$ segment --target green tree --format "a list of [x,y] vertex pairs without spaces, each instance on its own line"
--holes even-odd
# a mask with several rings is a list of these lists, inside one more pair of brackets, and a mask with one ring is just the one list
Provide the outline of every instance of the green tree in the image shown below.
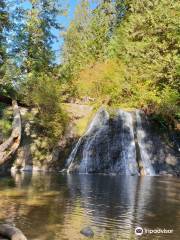
[[90,1],[86,0],[82,0],[78,6],[76,10],[74,19],[71,23],[65,34],[64,41],[65,41],[63,54],[64,58],[64,63],[67,68],[71,71],[71,76],[75,75],[76,76],[78,75],[79,71],[89,65],[93,65],[97,60],[101,60],[105,59],[107,46],[112,35],[112,31],[114,26],[115,20],[115,4],[111,1],[97,1],[97,5],[95,9],[91,9]]
[[62,15],[63,11],[59,2],[60,1],[50,0],[51,1],[45,0],[30,0],[31,8],[27,10],[27,16],[25,28],[23,31],[26,33],[25,54],[25,59],[22,66],[26,69],[27,73],[35,72],[44,71],[48,72],[53,63],[55,59],[55,55],[52,46],[55,37],[52,30],[54,29],[59,30],[61,29],[61,25],[58,20],[58,16]]
[[[129,87],[128,91],[131,97],[127,99],[135,104],[136,107],[146,107],[151,111],[166,115],[166,118],[178,113],[178,89],[180,89],[179,75],[180,63],[179,59],[180,45],[179,19],[180,15],[180,5],[178,1],[172,0],[155,0],[151,1],[144,0],[140,1],[138,0],[129,2],[128,10],[123,20],[119,26],[113,39],[110,46],[110,53],[113,47],[115,54],[110,55],[122,60],[127,68],[126,81]],[[171,103],[171,108],[167,107],[168,111],[165,111],[163,106],[165,102]]]
[[40,73],[38,78],[36,82],[34,82],[36,87],[31,95],[31,100],[34,104],[38,110],[38,114],[36,116],[36,122],[37,130],[41,130],[40,131],[41,136],[45,136],[48,137],[48,141],[49,145],[50,148],[54,146],[62,135],[63,135],[66,128],[67,123],[68,119],[67,115],[63,109],[62,110],[61,99],[62,99],[61,92],[61,85],[60,85],[58,80],[53,79],[52,77],[45,73]]
[[63,59],[63,61],[64,65],[65,63],[65,68],[68,69],[69,76],[78,73],[79,69],[80,69],[86,64],[88,60],[87,49],[88,48],[87,43],[89,36],[89,23],[91,19],[91,15],[90,4],[88,0],[82,0],[76,9],[75,14],[74,20],[71,22],[69,27],[64,35]]
[[22,70],[22,81],[20,85],[21,98],[30,106],[35,106],[39,111],[37,117],[38,126],[42,129],[41,133],[49,137],[51,143],[55,141],[63,132],[65,125],[64,119],[65,115],[61,108],[61,98],[60,83],[57,81],[55,73],[55,54],[52,45],[55,39],[54,33],[54,29],[61,31],[62,27],[57,18],[62,15],[64,12],[59,1],[51,0],[30,0],[30,5],[31,7],[26,10],[26,17],[25,24],[21,30],[24,44],[20,50],[22,52],[20,66]]
[[2,0],[0,3],[0,61],[1,67],[2,65],[5,61],[6,55],[6,40],[5,33],[9,26],[9,18],[6,5],[5,3],[6,2]]
[[8,30],[10,26],[9,16],[7,6],[4,0],[3,0],[1,1],[0,2],[0,92],[5,92],[8,87],[8,83],[3,79],[5,74],[5,67],[7,59],[7,40],[6,35]]

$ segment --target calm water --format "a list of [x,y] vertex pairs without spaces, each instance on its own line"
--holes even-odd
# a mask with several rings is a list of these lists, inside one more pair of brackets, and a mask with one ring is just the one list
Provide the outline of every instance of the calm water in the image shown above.
[[166,240],[179,239],[180,233],[180,179],[169,177],[124,177],[96,175],[17,175],[13,178],[9,177],[0,177],[0,222],[13,222],[27,235],[29,240],[80,240],[86,238],[80,234],[80,230],[84,227],[91,226],[95,234],[94,239],[99,240],[104,239],[110,240],[137,239],[134,233],[135,226],[140,226],[144,228],[151,229],[159,228],[164,229],[174,229],[174,234],[144,234],[139,238],[151,240],[160,239]]

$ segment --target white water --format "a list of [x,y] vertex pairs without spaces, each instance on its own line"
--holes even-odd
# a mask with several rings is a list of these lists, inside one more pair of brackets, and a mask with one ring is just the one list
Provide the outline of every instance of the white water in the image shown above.
[[[68,172],[70,171],[74,160],[76,156],[78,150],[84,138],[95,131],[97,131],[102,128],[100,127],[103,125],[109,120],[109,116],[108,112],[103,109],[100,109],[96,114],[89,126],[86,132],[79,140],[75,146],[69,157],[67,161],[68,171]],[[89,148],[90,148],[94,138],[96,137],[94,135],[92,138],[88,138],[88,140],[83,148],[82,161],[80,161],[80,172],[87,173],[89,160],[89,152],[90,154]]]
[[[136,111],[137,130],[137,139],[140,151],[141,159],[145,173],[145,175],[153,176],[156,175],[151,162],[150,156],[151,156],[150,152],[148,152],[149,145],[148,144],[148,140],[149,140],[144,129],[143,130],[141,115],[141,111],[139,110]],[[151,150],[150,148],[149,151]]]
[[[118,110],[115,116],[110,121],[110,117],[107,111],[100,109],[95,116],[86,132],[79,140],[75,146],[69,157],[67,161],[68,172],[75,171],[82,173],[99,172],[112,173],[116,173],[124,175],[139,175],[139,171],[136,156],[136,149],[134,136],[133,121],[132,114],[126,111]],[[150,154],[148,154],[148,145],[146,142],[146,134],[143,128],[141,120],[141,116],[139,111],[136,112],[137,130],[137,138],[140,151],[141,160],[142,162],[145,175],[155,175],[155,172],[153,168],[151,163]]]
[[121,141],[122,149],[122,154],[120,160],[117,164],[121,163],[123,164],[123,168],[125,171],[125,175],[130,175],[134,174],[138,175],[138,168],[136,160],[136,152],[134,136],[133,123],[133,121],[131,113],[125,111],[119,110],[118,111],[117,115],[121,118],[122,122],[122,130],[121,135],[119,141]]
[[72,164],[74,159],[75,159],[78,149],[82,141],[83,137],[81,137],[76,144],[69,157],[67,160],[66,166],[68,167],[68,171],[71,167],[71,163]]

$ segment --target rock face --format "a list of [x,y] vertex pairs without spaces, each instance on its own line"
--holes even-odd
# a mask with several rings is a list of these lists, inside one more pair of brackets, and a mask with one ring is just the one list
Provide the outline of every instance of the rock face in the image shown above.
[[70,117],[70,122],[67,129],[65,134],[54,147],[53,150],[50,150],[48,144],[48,139],[41,136],[41,133],[38,129],[36,119],[37,109],[29,109],[21,107],[20,110],[22,118],[22,139],[21,144],[14,159],[14,164],[11,170],[15,172],[18,171],[57,171],[61,170],[64,166],[65,162],[71,151],[73,145],[77,139],[82,133],[81,132],[77,133],[78,129],[75,129],[78,125],[81,130],[86,127],[88,119],[92,112],[92,108],[87,105],[73,104],[65,104],[64,108],[68,113]]
[[[47,139],[41,137],[37,129],[35,119],[36,111],[29,112],[28,109],[22,108],[20,110],[22,118],[22,137],[21,144],[14,159],[15,161],[12,170],[31,171],[51,171],[55,170],[59,171],[65,168],[68,172],[87,173],[103,173],[129,175],[162,175],[166,174],[175,175],[180,175],[180,165],[178,147],[176,151],[168,138],[165,138],[152,121],[150,121],[142,111],[138,110],[129,112],[118,109],[111,114],[102,108],[97,112],[94,118],[89,125],[86,132],[82,135],[92,115],[93,111],[92,107],[75,104],[67,104],[66,107],[71,119],[66,134],[60,139],[58,143],[54,148],[52,152],[48,149]],[[19,137],[18,140],[15,146],[19,146]],[[19,118],[16,118],[18,124]],[[15,136],[13,132],[12,136]],[[1,150],[2,145],[0,145]]]
[[155,175],[163,173],[178,174],[179,172],[179,162],[174,149],[171,149],[165,142],[165,141],[157,131],[156,132],[151,123],[141,111],[129,112],[118,110],[111,116],[109,114],[106,110],[100,108],[90,125],[87,131],[79,140],[72,151],[67,161],[66,165],[68,172],[89,173],[112,173],[126,175]]
[[165,173],[179,175],[180,171],[180,153],[177,148],[175,149],[170,142],[166,134],[166,139],[159,130],[158,127],[149,120],[142,111],[136,110],[136,123],[137,141],[139,146],[140,156],[140,160],[142,163],[143,168],[141,174],[144,175],[150,175],[163,174]]
[[35,109],[28,110],[27,108],[20,107],[20,111],[22,119],[22,138],[21,143],[18,149],[14,158],[14,163],[12,168],[10,169],[13,171],[46,171],[48,168],[48,158],[50,154],[48,150],[47,143],[47,141],[45,137],[41,137],[40,134],[39,130],[36,125],[35,116],[36,118],[37,110]]

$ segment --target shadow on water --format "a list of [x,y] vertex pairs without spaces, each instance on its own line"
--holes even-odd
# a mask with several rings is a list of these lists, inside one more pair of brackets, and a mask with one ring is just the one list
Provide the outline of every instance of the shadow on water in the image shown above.
[[94,239],[100,240],[102,239],[113,240],[124,239],[136,239],[134,232],[135,227],[139,226],[150,229],[160,228],[164,229],[173,229],[175,234],[143,235],[140,239],[169,239],[177,239],[180,234],[179,228],[180,210],[179,204],[180,198],[179,194],[180,186],[180,182],[178,178],[150,177],[142,177],[95,175],[70,175],[18,174],[11,178],[1,178],[0,185],[0,220],[14,223],[32,240],[50,240],[85,239],[80,233],[81,229],[86,226],[91,226],[95,233]]

